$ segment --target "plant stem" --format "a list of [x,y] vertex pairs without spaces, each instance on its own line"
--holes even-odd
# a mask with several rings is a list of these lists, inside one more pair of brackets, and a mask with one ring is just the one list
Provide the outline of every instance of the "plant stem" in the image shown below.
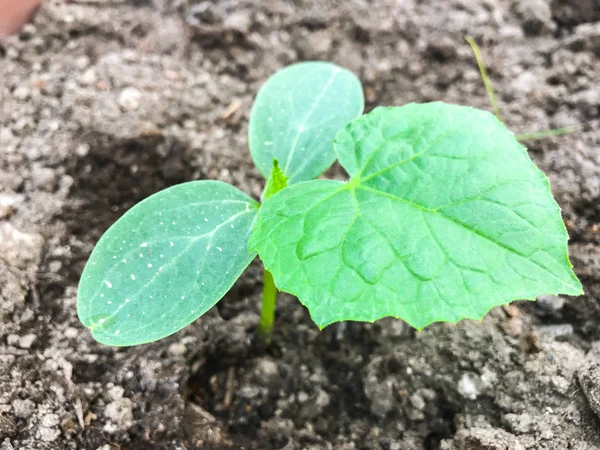
[[580,129],[578,125],[572,125],[566,127],[536,132],[527,133],[516,135],[517,140],[522,141],[541,139],[553,136],[557,136],[572,133],[577,131]]
[[[265,268],[263,280],[263,294],[261,316],[259,327],[259,335],[264,339],[265,343],[269,344],[271,339],[274,321],[276,301],[277,297],[277,291],[272,274]],[[288,179],[280,168],[277,159],[274,159],[271,173],[267,182],[262,197],[265,201],[286,187]]]
[[272,334],[274,320],[277,291],[272,275],[266,268],[264,271],[264,277],[263,294],[261,316],[259,327],[259,333],[266,343],[270,342]]
[[502,123],[503,121],[499,106],[497,102],[494,90],[489,78],[481,53],[480,49],[478,45],[472,37],[466,37],[467,42],[469,43],[474,53],[479,70],[486,90],[495,115]]

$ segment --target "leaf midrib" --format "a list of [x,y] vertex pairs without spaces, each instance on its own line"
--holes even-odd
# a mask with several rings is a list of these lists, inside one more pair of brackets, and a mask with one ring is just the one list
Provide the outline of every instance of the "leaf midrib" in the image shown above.
[[287,173],[298,143],[300,138],[300,137],[305,131],[304,127],[314,112],[328,90],[338,76],[343,71],[339,70],[332,70],[330,77],[321,91],[317,96],[302,121],[296,124],[296,130],[300,125],[303,128],[297,134],[293,142],[284,167],[283,172],[291,179],[291,175]]

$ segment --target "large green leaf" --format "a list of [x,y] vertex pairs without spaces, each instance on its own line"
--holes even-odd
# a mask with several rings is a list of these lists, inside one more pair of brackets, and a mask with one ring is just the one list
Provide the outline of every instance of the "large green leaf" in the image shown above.
[[196,181],[171,187],[152,196],[133,207],[103,235],[91,255],[80,280],[77,307],[80,320],[91,329],[95,339],[102,343],[117,346],[135,345],[154,341],[172,334],[195,320],[216,304],[231,287],[256,254],[248,252],[248,239],[258,211],[259,204],[234,187],[218,181]]
[[581,285],[573,273],[567,255],[567,235],[558,206],[551,196],[548,180],[532,163],[525,150],[505,127],[489,113],[465,107],[434,103],[393,108],[380,108],[352,122],[337,134],[335,148],[340,162],[352,177],[348,183],[320,180],[305,182],[287,188],[264,202],[249,246],[257,250],[266,267],[273,275],[279,289],[295,294],[309,309],[314,320],[321,327],[339,320],[372,321],[385,316],[400,317],[418,329],[436,321],[456,321],[462,318],[480,318],[493,306],[550,293],[582,294]]
[[364,103],[362,87],[356,76],[347,70],[330,63],[320,62],[307,62],[289,66],[273,75],[260,90],[251,111],[249,126],[249,145],[253,160],[264,176],[268,177],[271,172],[274,158],[278,160],[284,173],[288,178],[290,184],[301,181],[313,179],[322,174],[335,160],[332,142],[336,133],[350,121],[362,114]]

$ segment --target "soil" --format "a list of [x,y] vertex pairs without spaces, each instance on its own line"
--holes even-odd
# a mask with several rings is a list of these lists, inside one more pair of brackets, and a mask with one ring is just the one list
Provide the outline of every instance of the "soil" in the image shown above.
[[[293,1],[73,0],[68,3],[46,1],[36,19],[19,34],[0,42],[0,449],[254,449],[317,450],[600,449],[600,8],[596,0],[380,0]],[[261,285],[261,266],[255,262],[220,304],[185,330],[160,342],[136,348],[116,349],[97,344],[75,316],[76,286],[85,261],[100,235],[134,203],[168,186],[193,179],[220,179],[258,198],[264,181],[249,159],[246,136],[249,111],[257,88],[277,69],[300,60],[327,59],[353,70],[364,83],[368,107],[440,100],[491,109],[465,35],[472,35],[481,45],[507,126],[517,133],[580,123],[578,132],[528,143],[531,157],[548,174],[569,230],[571,259],[587,293],[579,298],[543,296],[537,303],[521,302],[492,310],[482,321],[432,325],[419,333],[397,320],[340,324],[319,331],[297,299],[281,294],[273,346],[265,348],[255,340]],[[334,166],[328,175],[343,179],[343,170]]]

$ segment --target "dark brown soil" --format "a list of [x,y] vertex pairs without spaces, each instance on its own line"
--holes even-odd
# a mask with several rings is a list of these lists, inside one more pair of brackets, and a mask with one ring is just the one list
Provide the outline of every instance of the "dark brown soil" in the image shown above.
[[[33,23],[19,35],[0,41],[0,449],[248,449],[267,450],[600,449],[600,45],[600,9],[596,0],[365,0],[315,1],[73,0],[67,3],[47,1]],[[94,244],[108,226],[137,201],[172,184],[195,179],[221,179],[258,198],[264,181],[251,163],[246,144],[247,120],[255,91],[274,70],[299,60],[327,59],[354,70],[364,83],[368,107],[440,100],[491,109],[465,35],[472,35],[482,46],[507,125],[517,133],[581,123],[578,133],[528,143],[533,160],[547,173],[569,229],[571,258],[587,293],[578,299],[549,297],[494,310],[482,321],[432,325],[419,334],[398,320],[333,325],[320,333],[296,298],[281,295],[273,346],[264,349],[255,340],[260,298],[261,267],[255,262],[221,303],[194,324],[169,339],[138,348],[116,349],[97,344],[77,319],[75,308],[77,279]],[[329,175],[343,177],[341,169],[333,168]]]

